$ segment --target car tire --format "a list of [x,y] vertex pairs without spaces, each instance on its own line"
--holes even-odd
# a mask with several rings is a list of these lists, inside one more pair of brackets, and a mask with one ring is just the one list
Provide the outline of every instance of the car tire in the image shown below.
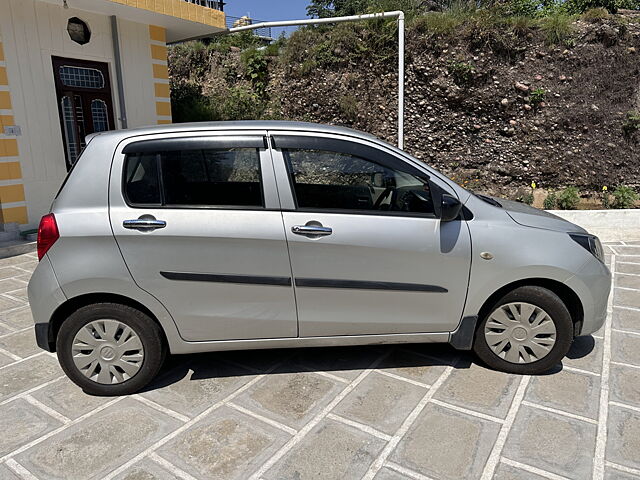
[[[157,374],[164,361],[166,350],[160,326],[146,314],[129,306],[113,303],[99,303],[82,307],[69,316],[62,324],[57,335],[56,344],[57,355],[62,368],[69,378],[88,394],[104,396],[117,396],[135,393],[150,383]],[[92,362],[83,370],[78,366],[86,362]],[[87,350],[77,346],[84,345]],[[95,374],[90,373],[92,367]]]
[[[503,296],[488,309],[478,323],[473,345],[473,349],[478,358],[491,368],[510,373],[530,375],[543,373],[555,366],[563,359],[572,344],[574,328],[572,318],[564,302],[554,292],[539,286],[521,286]],[[513,315],[513,307],[521,316]],[[521,327],[517,322],[529,322]],[[528,316],[532,306],[536,309]],[[517,354],[517,362],[513,359]],[[541,324],[537,326],[538,318]],[[502,324],[507,326],[502,330]]]

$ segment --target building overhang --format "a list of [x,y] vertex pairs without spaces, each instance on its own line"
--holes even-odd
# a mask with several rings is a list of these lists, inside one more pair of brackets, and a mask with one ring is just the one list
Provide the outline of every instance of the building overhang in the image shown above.
[[[182,0],[67,0],[67,5],[71,8],[112,16],[139,23],[165,27],[167,43],[177,42],[192,39],[205,37],[226,30],[225,19],[225,14],[221,11],[198,5]],[[40,0],[45,2],[63,7],[65,0]]]

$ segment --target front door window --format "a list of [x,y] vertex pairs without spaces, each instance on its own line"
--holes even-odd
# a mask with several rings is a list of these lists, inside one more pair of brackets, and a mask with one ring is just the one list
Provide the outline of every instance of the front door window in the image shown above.
[[114,129],[112,105],[112,98],[107,64],[103,63],[53,57],[53,68],[61,122],[66,161],[68,170],[76,161],[85,145],[85,139],[88,134]]

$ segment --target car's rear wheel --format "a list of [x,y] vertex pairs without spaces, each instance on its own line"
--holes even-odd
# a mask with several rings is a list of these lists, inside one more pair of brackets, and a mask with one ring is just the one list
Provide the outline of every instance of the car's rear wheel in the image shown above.
[[88,393],[98,395],[123,395],[133,393],[144,387],[155,377],[163,363],[165,352],[161,331],[157,323],[144,313],[129,306],[111,303],[101,303],[86,306],[77,310],[64,321],[57,335],[56,346],[59,361],[63,369],[70,379]]
[[490,367],[511,373],[526,374],[535,374],[542,373],[559,363],[568,351],[573,340],[573,325],[570,313],[561,299],[553,292],[545,288],[537,286],[524,286],[515,289],[504,296],[491,306],[477,326],[473,349],[478,357]]

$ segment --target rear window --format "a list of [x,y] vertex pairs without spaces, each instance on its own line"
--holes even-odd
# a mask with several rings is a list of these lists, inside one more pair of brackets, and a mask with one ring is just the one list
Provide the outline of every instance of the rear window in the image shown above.
[[133,206],[196,207],[264,207],[261,180],[259,151],[255,148],[226,148],[224,149],[201,149],[179,150],[156,153],[140,153],[127,155],[125,163],[124,194],[128,203]]

